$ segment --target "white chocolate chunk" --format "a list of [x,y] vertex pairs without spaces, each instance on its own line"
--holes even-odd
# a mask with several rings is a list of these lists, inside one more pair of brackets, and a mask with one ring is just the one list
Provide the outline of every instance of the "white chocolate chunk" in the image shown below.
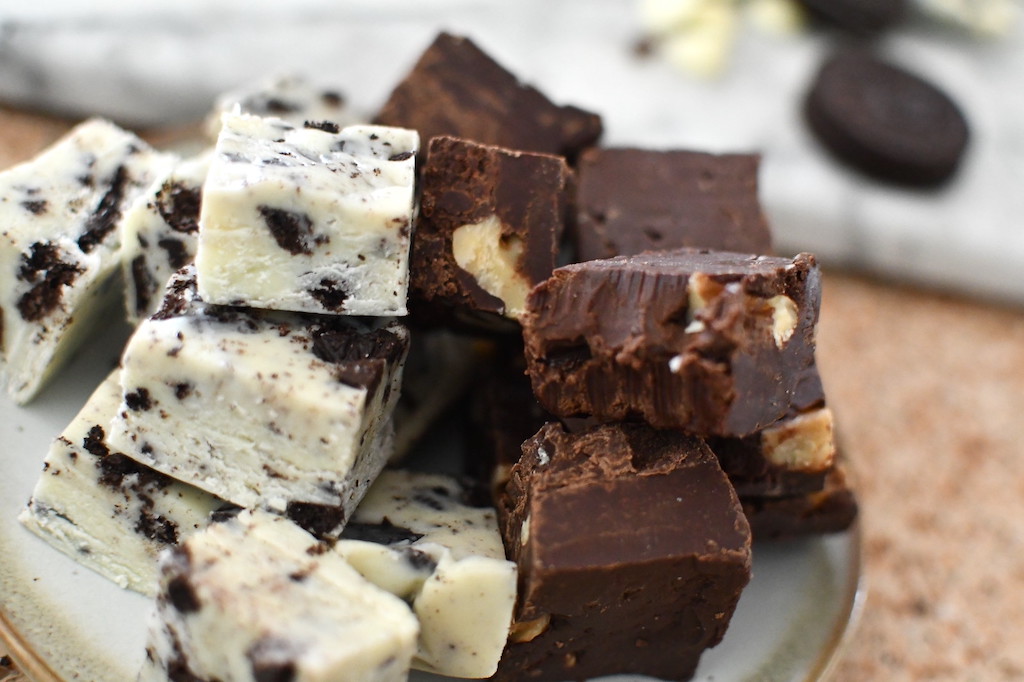
[[405,315],[408,284],[408,263],[413,214],[414,166],[419,137],[414,131],[380,126],[353,126],[340,130],[327,124],[324,129],[296,127],[279,119],[227,114],[203,190],[198,251],[196,259],[200,295],[210,303],[307,312],[379,316]]
[[504,316],[516,319],[525,312],[526,299],[532,287],[530,283],[517,269],[517,262],[521,259],[524,247],[520,239],[516,236],[502,240],[502,226],[498,217],[493,215],[477,223],[461,226],[455,229],[452,235],[453,256],[457,265],[471,275],[482,289],[504,303]]
[[792,470],[821,471],[832,465],[835,455],[833,416],[829,408],[823,407],[781,421],[763,430],[761,434],[762,450],[766,459],[775,465]]
[[136,136],[102,120],[94,119],[81,124],[33,159],[0,173],[0,353],[3,384],[16,402],[23,404],[32,399],[118,297],[115,275],[120,268],[119,253],[121,243],[118,225],[123,213],[161,171],[173,163],[173,156],[157,153]]
[[478,678],[493,675],[509,633],[516,592],[516,565],[506,560],[494,510],[471,507],[461,502],[464,492],[454,480],[442,475],[390,470],[382,473],[356,512],[335,548],[367,579],[410,602],[420,622],[420,637],[413,667],[452,676]]
[[[391,454],[382,445],[399,390],[408,334],[403,326],[382,321],[371,327],[353,318],[225,308],[206,305],[195,297],[188,269],[173,277],[165,306],[157,315],[141,324],[128,342],[122,360],[121,383],[125,400],[111,424],[111,444],[145,464],[246,508],[260,506],[293,516],[309,513],[308,505],[323,505],[339,524],[351,513]],[[317,531],[329,534],[341,529],[334,523]]]
[[330,121],[342,126],[358,123],[354,114],[348,109],[344,98],[337,89],[319,86],[297,74],[280,74],[246,87],[227,92],[218,97],[213,110],[206,121],[206,133],[215,140],[221,129],[221,116],[226,113],[238,113],[278,117],[300,127],[305,121]]
[[660,48],[670,64],[683,71],[704,78],[716,77],[724,71],[732,51],[738,26],[736,10],[732,3],[715,0],[703,4],[698,14],[683,28],[666,36]]
[[290,521],[270,514],[247,511],[188,539],[181,550],[166,554],[161,562],[162,588],[150,626],[146,660],[139,679],[144,682],[182,678],[242,682],[258,680],[291,680],[295,682],[398,682],[406,679],[417,636],[417,621],[404,602],[362,578],[351,566]]
[[95,391],[72,422],[52,444],[45,460],[43,471],[19,520],[30,530],[64,553],[123,587],[152,595],[157,589],[157,560],[159,552],[209,524],[209,514],[223,505],[223,501],[193,487],[171,479],[129,459],[108,447],[105,437],[106,426],[121,402],[120,386],[116,370]]
[[155,313],[159,307],[164,287],[173,273],[194,260],[198,239],[198,217],[202,188],[212,155],[208,152],[197,157],[180,162],[156,179],[147,192],[140,196],[125,214],[121,223],[122,263],[125,286],[125,303],[128,320],[135,324]]

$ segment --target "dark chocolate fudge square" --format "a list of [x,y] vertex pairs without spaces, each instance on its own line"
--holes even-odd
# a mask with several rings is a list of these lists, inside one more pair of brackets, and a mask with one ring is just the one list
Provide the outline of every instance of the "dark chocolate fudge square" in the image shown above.
[[766,254],[772,251],[770,230],[758,200],[758,172],[760,156],[752,154],[712,154],[681,150],[660,151],[631,148],[590,148],[582,154],[578,163],[578,208],[575,234],[576,262],[658,250],[694,247],[745,253]]
[[517,318],[525,309],[525,298],[533,286],[549,277],[556,264],[557,250],[569,212],[571,173],[563,158],[554,155],[516,151],[445,136],[431,140],[422,176],[420,215],[413,241],[409,272],[413,297],[469,311]]
[[519,598],[511,637],[494,680],[579,680],[620,673],[642,674],[664,679],[682,680],[691,677],[702,652],[722,640],[739,597],[750,578],[750,531],[733,490],[712,453],[700,439],[677,432],[657,431],[644,425],[604,425],[573,435],[554,424],[547,424],[523,446],[523,456],[513,470],[501,516],[507,551],[519,567]]
[[556,269],[551,278],[532,290],[522,322],[528,370],[537,399],[549,412],[561,418],[590,415],[604,422],[641,418],[657,428],[678,428],[704,435],[744,436],[764,428],[783,417],[792,405],[800,373],[813,363],[814,335],[820,301],[820,273],[813,256],[802,253],[793,259],[691,249],[684,249],[578,263]]
[[849,481],[845,464],[840,460],[828,472],[822,490],[802,495],[779,497],[741,496],[742,507],[750,523],[752,535],[759,540],[774,540],[847,531],[852,526],[858,515],[858,505],[854,490]]
[[375,123],[417,129],[425,146],[434,136],[449,135],[509,148],[558,154],[573,158],[584,148],[595,143],[602,131],[600,116],[571,106],[557,106],[535,88],[525,85],[468,39],[442,32],[422,55],[409,74],[394,90],[375,119]]

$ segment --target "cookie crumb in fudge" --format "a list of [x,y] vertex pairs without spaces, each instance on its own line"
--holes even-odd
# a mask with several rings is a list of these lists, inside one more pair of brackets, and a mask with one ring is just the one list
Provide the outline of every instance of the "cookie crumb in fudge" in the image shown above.
[[397,682],[406,679],[418,631],[417,621],[405,603],[364,579],[337,554],[315,550],[321,543],[287,519],[266,513],[243,511],[234,518],[215,524],[186,540],[181,547],[164,555],[161,561],[161,589],[150,623],[146,655],[139,679],[143,682],[162,680],[217,680],[221,682],[356,679],[371,682]]
[[80,124],[34,158],[0,173],[0,320],[0,380],[17,403],[30,401],[117,299],[118,293],[116,274],[120,268],[121,244],[119,225],[126,210],[174,160],[174,156],[156,152],[135,135],[97,118]]
[[210,305],[197,296],[193,266],[172,276],[164,304],[156,315],[141,324],[128,342],[121,362],[122,405],[111,422],[110,443],[139,461],[243,507],[262,507],[286,514],[322,536],[336,535],[390,455],[391,413],[398,396],[408,337],[405,327],[386,319],[325,316]]
[[405,316],[414,192],[414,152],[419,148],[417,132],[380,126],[351,126],[335,132],[332,126],[297,126],[278,119],[226,113],[203,189],[196,267],[201,296],[210,303],[315,313],[379,316]]
[[53,442],[46,457],[43,470],[26,507],[18,518],[24,526],[73,559],[120,585],[147,594],[155,594],[157,586],[157,557],[162,550],[208,524],[210,513],[223,505],[223,501],[198,489],[170,478],[110,448],[105,437],[109,422],[121,403],[121,390],[116,370],[94,392],[75,418]]

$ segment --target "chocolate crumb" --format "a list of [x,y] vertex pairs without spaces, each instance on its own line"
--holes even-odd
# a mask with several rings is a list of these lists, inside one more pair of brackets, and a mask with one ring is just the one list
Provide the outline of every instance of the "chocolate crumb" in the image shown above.
[[172,606],[181,613],[186,614],[200,611],[201,605],[197,596],[191,586],[184,577],[178,576],[169,581],[167,588],[167,595]]
[[91,454],[98,457],[104,457],[110,454],[109,448],[105,442],[105,433],[103,428],[99,425],[92,426],[83,440],[82,447]]
[[[63,287],[70,286],[83,270],[76,265],[62,261],[58,246],[48,242],[36,242],[30,246],[29,254],[22,254],[20,267],[17,276],[19,280],[34,283],[33,287],[18,299],[17,307],[23,319],[28,322],[37,322],[49,314],[60,305],[63,294]],[[38,278],[43,273],[42,280]]]
[[48,208],[48,202],[45,200],[27,200],[22,202],[22,207],[36,216],[44,214]]
[[147,389],[143,387],[139,387],[134,391],[125,394],[124,399],[127,406],[130,410],[137,411],[146,411],[152,408],[153,403],[150,395]]
[[176,232],[190,234],[198,232],[198,221],[201,204],[201,189],[189,187],[179,182],[169,181],[162,186],[156,198],[156,207],[159,214],[168,226]]
[[323,278],[320,282],[320,288],[310,289],[309,293],[325,308],[332,311],[340,311],[343,307],[345,302],[348,298],[348,293],[343,289],[339,283],[329,278]]
[[340,128],[338,124],[330,121],[313,121],[307,120],[303,122],[304,128],[311,129],[315,129],[334,134],[340,133]]
[[143,255],[139,255],[131,261],[131,276],[133,283],[135,294],[135,313],[141,316],[149,309],[151,298],[151,291],[155,290],[157,285],[148,271],[146,257]]
[[304,529],[319,538],[323,537],[334,531],[345,522],[345,513],[343,507],[310,502],[290,501],[286,507],[286,516]]
[[135,527],[135,531],[154,541],[167,545],[177,545],[179,540],[177,523],[159,515],[154,515],[144,510],[140,514]]
[[121,203],[124,198],[124,192],[129,180],[127,171],[123,165],[118,167],[110,183],[110,187],[101,199],[95,210],[86,222],[82,235],[78,238],[78,244],[84,253],[89,253],[98,245],[113,231],[117,221],[121,214]]
[[184,242],[179,239],[173,238],[166,238],[158,240],[158,246],[166,251],[168,262],[174,270],[182,268],[192,260],[192,256],[189,252]]
[[313,224],[311,219],[307,214],[261,205],[258,210],[278,245],[294,255],[302,254],[309,255],[313,252],[309,242],[313,232]]
[[412,157],[415,154],[411,151],[407,151],[399,153],[390,156],[387,160],[396,162],[400,161],[404,161]]
[[403,559],[414,569],[418,571],[433,571],[437,563],[430,555],[420,550],[410,547],[406,547],[402,549]]
[[375,543],[385,545],[393,545],[401,543],[411,543],[421,539],[423,535],[406,528],[394,525],[385,517],[380,524],[360,523],[349,522],[342,532],[341,538]]
[[341,93],[332,90],[328,90],[321,93],[321,100],[326,104],[333,107],[339,107],[345,104],[345,98]]

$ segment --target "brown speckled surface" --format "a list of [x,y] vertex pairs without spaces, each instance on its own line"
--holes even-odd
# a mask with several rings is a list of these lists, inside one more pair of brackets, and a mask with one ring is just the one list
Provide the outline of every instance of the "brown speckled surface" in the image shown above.
[[[860,624],[850,639],[835,672],[835,680],[1024,680],[1024,479],[1024,309],[1000,308],[826,271],[818,358],[829,401],[836,412],[842,439],[857,476],[862,507],[867,598]],[[0,168],[26,158],[67,130],[68,123],[0,109]],[[0,666],[0,681],[8,672]]]

